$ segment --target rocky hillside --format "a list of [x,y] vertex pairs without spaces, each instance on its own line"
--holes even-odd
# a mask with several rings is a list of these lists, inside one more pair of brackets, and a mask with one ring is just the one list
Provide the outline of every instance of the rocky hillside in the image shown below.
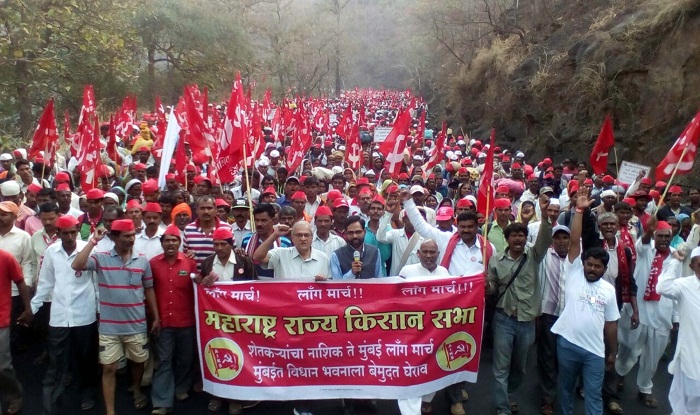
[[[606,113],[612,114],[619,159],[655,166],[700,107],[700,0],[579,0],[565,2],[549,10],[548,24],[537,24],[519,34],[500,37],[489,46],[478,51],[469,65],[462,70],[452,91],[447,108],[448,114],[456,120],[463,120],[475,136],[486,137],[492,124],[498,130],[498,141],[540,157],[547,153],[559,159],[572,156],[587,159]],[[521,13],[535,13],[535,2],[528,9],[528,0],[521,0]],[[610,171],[615,169],[612,156]]]

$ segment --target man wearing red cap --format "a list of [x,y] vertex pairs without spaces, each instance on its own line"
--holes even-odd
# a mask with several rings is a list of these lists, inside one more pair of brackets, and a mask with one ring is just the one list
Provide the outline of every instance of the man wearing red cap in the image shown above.
[[57,200],[60,214],[65,215],[70,215],[76,218],[80,218],[84,213],[78,209],[77,209],[72,206],[72,196],[74,195],[71,191],[70,186],[66,183],[60,183],[56,188]]
[[[673,326],[672,317],[674,310],[673,300],[661,296],[657,289],[659,278],[670,266],[675,249],[670,247],[672,236],[672,230],[669,224],[652,217],[647,223],[644,233],[636,245],[637,260],[634,275],[638,289],[637,296],[637,304],[639,312],[639,327],[635,328],[631,323],[632,309],[629,303],[622,308],[618,331],[619,347],[615,369],[621,377],[618,383],[619,388],[624,385],[622,377],[626,376],[638,360],[639,366],[637,376],[638,398],[648,408],[656,408],[659,404],[652,394],[653,378],[659,361],[668,343],[670,332]],[[672,277],[680,277],[680,270],[676,270],[678,274]]]
[[359,192],[357,198],[357,205],[351,205],[349,215],[356,215],[360,216],[363,220],[368,221],[370,220],[369,214],[370,204],[373,198],[372,190],[368,187],[364,187]]
[[165,232],[160,228],[162,209],[158,203],[150,202],[143,208],[143,220],[144,226],[142,231],[136,235],[134,246],[135,251],[146,256],[149,260],[162,253],[161,235]]
[[87,243],[78,238],[78,220],[68,214],[54,220],[60,242],[50,246],[44,251],[39,274],[37,291],[31,302],[32,312],[35,316],[44,303],[51,300],[48,340],[49,366],[44,379],[43,414],[55,414],[60,406],[59,401],[65,390],[65,383],[61,380],[70,374],[69,361],[80,360],[81,364],[77,367],[79,375],[81,400],[81,409],[88,410],[94,406],[97,393],[98,376],[97,357],[97,329],[96,316],[97,306],[93,272],[83,272],[81,278],[76,278],[78,273],[70,267],[77,254],[86,248]]
[[79,231],[82,240],[86,241],[98,226],[102,225],[102,220],[103,206],[102,202],[104,197],[104,192],[101,190],[96,188],[89,190],[86,194],[88,208],[86,212],[78,218],[80,225]]
[[495,247],[497,252],[502,253],[507,248],[507,244],[504,231],[507,226],[511,224],[511,218],[512,210],[511,203],[509,198],[497,198],[494,202],[494,221],[488,224],[483,225],[482,229],[482,233],[487,232],[487,226],[488,228],[488,239]]
[[167,414],[173,409],[173,396],[179,401],[187,399],[189,390],[192,385],[191,374],[195,352],[195,310],[192,280],[197,274],[196,263],[179,250],[181,243],[180,230],[174,225],[170,225],[160,237],[160,241],[162,253],[155,256],[149,261],[153,275],[153,284],[161,322],[161,332],[155,339],[155,349],[158,360],[153,376],[151,394],[154,409],[151,414]]
[[333,225],[333,214],[330,208],[324,205],[319,207],[316,211],[314,219],[315,230],[312,243],[312,248],[322,251],[330,258],[332,252],[341,247],[346,245],[346,241],[342,237],[330,232]]
[[144,182],[142,186],[143,197],[146,202],[152,202],[157,203],[160,196],[160,192],[157,180],[149,179]]
[[677,185],[674,185],[669,188],[667,202],[657,210],[656,217],[661,221],[665,221],[670,217],[674,217],[680,214],[685,214],[689,216],[692,216],[693,211],[686,206],[681,205],[681,202],[683,191],[681,187]]
[[[136,231],[132,220],[125,219],[113,221],[109,235],[114,242],[114,248],[109,252],[90,253],[96,244],[107,235],[107,231],[101,226],[96,229],[85,248],[74,259],[71,266],[75,271],[96,271],[99,291],[100,311],[99,330],[100,362],[103,367],[102,386],[107,415],[115,415],[115,399],[116,373],[119,360],[124,357],[132,361],[133,401],[136,409],[143,409],[147,404],[147,400],[141,389],[144,366],[149,357],[147,327],[144,299],[148,302],[148,306],[154,317],[151,333],[157,334],[160,328],[160,319],[154,292],[151,268],[147,258],[133,250]],[[81,278],[84,274],[77,272],[76,277]],[[123,289],[125,285],[131,289]]]
[[[626,197],[634,197],[634,194],[639,191],[644,191],[648,196],[653,187],[653,183],[651,179],[646,177],[646,171],[641,170],[634,183],[627,188]],[[656,210],[656,204],[654,200],[650,198],[649,202],[646,208],[646,213],[653,214]]]
[[334,234],[344,238],[345,234],[345,223],[349,215],[350,208],[349,204],[345,198],[339,198],[334,201],[332,210],[333,216],[332,230]]

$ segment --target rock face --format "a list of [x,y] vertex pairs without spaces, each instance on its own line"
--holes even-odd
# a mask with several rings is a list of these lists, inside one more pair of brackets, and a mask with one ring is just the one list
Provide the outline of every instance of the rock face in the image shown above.
[[[447,106],[447,113],[464,122],[475,136],[486,138],[492,125],[497,128],[497,140],[508,147],[520,149],[533,156],[554,155],[557,161],[572,156],[587,160],[606,113],[613,116],[618,158],[653,166],[660,161],[688,122],[700,108],[700,0],[650,0],[628,1],[587,0],[561,2],[551,13],[551,23],[535,25],[522,39],[514,36],[499,39],[477,53],[469,65],[458,76]],[[610,157],[610,171],[615,172],[614,158]],[[528,1],[521,1],[524,10]]]

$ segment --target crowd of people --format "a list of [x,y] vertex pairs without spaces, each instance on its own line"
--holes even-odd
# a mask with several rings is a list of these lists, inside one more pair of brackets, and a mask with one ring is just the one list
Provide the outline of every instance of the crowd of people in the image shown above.
[[[583,161],[528,158],[518,149],[493,148],[478,139],[454,135],[448,129],[442,161],[428,170],[424,167],[435,148],[437,130],[419,128],[420,117],[416,114],[399,173],[391,174],[376,143],[365,142],[360,171],[346,168],[344,140],[332,133],[315,132],[312,146],[298,172],[285,168],[287,143],[265,128],[265,153],[231,183],[213,183],[204,166],[188,164],[185,172],[176,172],[173,164],[159,187],[159,159],[150,151],[152,140],[120,138],[122,164],[106,158],[96,189],[80,189],[80,171],[69,158],[27,160],[23,148],[0,155],[0,266],[7,271],[0,275],[0,391],[5,412],[16,415],[22,408],[22,388],[12,371],[12,355],[27,349],[32,342],[43,341],[49,364],[43,384],[43,414],[57,414],[68,378],[79,381],[82,410],[94,408],[100,383],[107,415],[115,414],[116,375],[128,363],[134,407],[141,410],[150,404],[142,386],[150,384],[151,414],[166,414],[202,387],[195,341],[194,283],[210,286],[219,281],[264,279],[325,280],[484,274],[487,311],[484,340],[493,350],[493,401],[497,415],[509,415],[519,412],[511,394],[529,377],[527,361],[530,349],[536,346],[541,414],[572,414],[575,394],[584,395],[586,414],[623,414],[619,394],[633,392],[646,407],[657,408],[659,395],[668,393],[675,415],[700,414],[700,326],[696,317],[700,310],[700,189],[652,181],[643,173],[631,184],[621,183],[611,175],[592,175]],[[477,194],[489,149],[494,152],[494,204],[487,210],[477,208]],[[664,352],[676,348],[669,370],[674,376],[670,392],[655,390],[652,380]],[[470,386],[463,382],[444,389],[452,415],[463,415]],[[389,125],[397,110],[377,103],[363,107],[372,126]],[[432,413],[431,395],[398,401],[403,415]],[[230,414],[242,413],[257,403],[212,396],[207,409],[217,411],[226,405]],[[311,414],[313,402],[297,402],[296,414]],[[627,375],[638,364],[636,380]],[[342,102],[330,102],[334,108],[343,108]]]

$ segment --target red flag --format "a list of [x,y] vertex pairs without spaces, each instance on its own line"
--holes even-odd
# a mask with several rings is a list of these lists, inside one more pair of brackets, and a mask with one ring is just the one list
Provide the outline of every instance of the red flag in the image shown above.
[[446,121],[443,121],[442,130],[438,135],[435,141],[435,145],[428,161],[426,164],[425,169],[426,171],[431,169],[435,166],[440,163],[444,156],[443,152],[446,140]]
[[52,97],[48,102],[40,118],[32,140],[32,144],[28,152],[28,159],[32,160],[38,156],[42,150],[44,153],[44,159],[48,165],[52,164],[55,154],[55,150],[58,140],[58,136],[54,108],[54,101]]
[[156,96],[155,101],[155,105],[154,112],[156,124],[156,128],[154,144],[151,151],[162,150],[167,126],[165,112],[160,96]]
[[248,128],[246,106],[240,74],[237,74],[226,110],[225,118],[218,136],[218,140],[220,147],[220,156],[216,161],[220,177],[223,182],[232,182],[239,165],[243,158],[243,146],[249,135]]
[[70,117],[68,111],[64,111],[64,139],[65,143],[69,145],[71,144],[71,140],[72,134],[70,130],[71,130],[71,126]]
[[605,119],[596,142],[591,153],[589,161],[593,171],[596,175],[604,174],[607,170],[609,149],[615,145],[613,131],[612,122],[609,114]]
[[661,180],[671,176],[676,168],[676,174],[688,174],[692,169],[694,160],[696,156],[698,145],[700,141],[700,110],[683,131],[663,160],[661,161],[656,169],[656,179]]
[[200,94],[196,86],[186,86],[184,95],[185,111],[187,117],[188,133],[188,142],[192,155],[193,161],[197,164],[207,163],[212,159],[217,160],[212,153],[214,150],[210,144],[215,142],[212,132],[202,117],[201,102],[197,99]]
[[391,131],[387,136],[385,140],[380,146],[379,152],[385,156],[385,168],[391,175],[398,174],[403,160],[403,153],[405,149],[407,136],[412,120],[409,109],[405,108],[399,113]]
[[293,133],[292,142],[288,152],[286,163],[290,175],[298,168],[301,163],[306,152],[310,146],[312,140],[309,122],[308,118],[304,112],[301,106],[297,109],[296,118],[296,127]]
[[344,138],[345,138],[352,128],[353,118],[351,105],[349,103],[343,114],[342,118],[336,127],[336,134]]
[[346,160],[349,166],[352,170],[357,171],[361,168],[363,156],[358,122],[353,122],[350,132],[348,135],[346,143]]
[[494,201],[493,183],[494,163],[495,131],[496,130],[492,128],[489,147],[478,191],[477,200],[477,211],[484,215],[485,220],[487,220],[490,213],[493,209]]
[[122,138],[126,145],[132,131],[136,116],[137,106],[135,96],[126,96],[123,101],[120,109],[117,113],[114,120],[115,126],[115,131],[116,135]]
[[185,133],[182,129],[178,138],[177,144],[175,152],[175,156],[176,172],[186,178],[186,168],[188,161],[185,146]]
[[223,369],[233,370],[235,371],[239,370],[239,365],[237,356],[231,350],[224,348],[215,348],[210,346],[209,349],[212,354],[214,362],[216,367],[216,371]]
[[450,367],[450,363],[458,359],[463,358],[469,359],[473,353],[471,345],[467,341],[460,339],[458,339],[444,344],[444,349],[447,360],[448,367]]
[[[98,186],[98,173],[101,171],[102,165],[99,155],[100,148],[99,135],[99,124],[96,116],[94,126],[90,130],[84,129],[82,139],[83,143],[80,154],[78,158],[79,162],[78,164],[81,174],[81,188],[86,191]],[[89,137],[87,133],[93,133]]]
[[86,85],[84,88],[82,105],[78,123],[77,130],[70,142],[70,151],[72,156],[78,157],[79,154],[83,145],[83,139],[86,137],[92,137],[93,133],[92,128],[92,118],[95,113],[95,107],[94,90],[92,85]]

